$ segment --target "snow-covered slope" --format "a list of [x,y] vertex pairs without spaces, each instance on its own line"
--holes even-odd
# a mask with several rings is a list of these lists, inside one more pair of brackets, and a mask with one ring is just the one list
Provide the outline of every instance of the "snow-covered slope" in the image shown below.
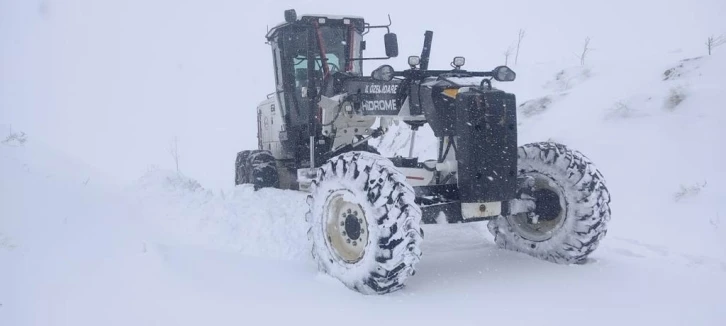
[[56,312],[69,305],[68,298],[92,285],[89,281],[96,270],[121,257],[127,258],[141,250],[141,243],[135,241],[133,217],[138,215],[121,200],[110,195],[113,191],[98,185],[99,181],[85,166],[47,149],[30,135],[24,145],[16,141],[2,142],[0,148],[0,256],[0,325],[51,325],[59,322]]
[[[586,265],[562,266],[496,248],[483,223],[426,226],[422,261],[405,289],[387,296],[361,296],[317,271],[309,256],[304,220],[305,194],[269,189],[254,192],[247,186],[212,191],[188,177],[153,167],[126,189],[111,186],[85,166],[43,145],[29,133],[26,142],[9,141],[0,145],[0,325],[141,325],[336,324],[343,320],[349,325],[392,324],[438,325],[445,322],[476,326],[485,323],[596,324],[722,325],[726,320],[726,241],[722,202],[726,180],[718,167],[724,155],[719,151],[725,114],[719,108],[726,57],[715,56],[684,61],[588,67],[535,67],[518,69],[521,81],[499,87],[518,89],[521,142],[552,139],[578,148],[595,161],[606,177],[612,194],[613,217],[608,235]],[[407,153],[408,130],[402,124],[381,140],[382,151]],[[416,152],[430,156],[430,130],[419,131]],[[672,90],[685,97],[675,107]]]
[[240,254],[249,256],[290,260],[303,260],[309,256],[309,249],[305,246],[307,239],[307,228],[304,222],[305,193],[294,191],[285,191],[274,189],[262,189],[255,192],[252,186],[240,186],[233,189],[214,191],[204,189],[197,181],[174,173],[156,169],[151,169],[129,189],[143,209],[143,215],[150,230],[160,236],[158,241]]

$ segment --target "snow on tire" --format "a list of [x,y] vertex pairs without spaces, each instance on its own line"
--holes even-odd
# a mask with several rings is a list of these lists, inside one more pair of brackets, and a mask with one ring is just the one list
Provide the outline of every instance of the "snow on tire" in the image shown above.
[[276,166],[276,160],[270,151],[264,150],[247,150],[238,153],[235,164],[235,185],[246,184],[253,184],[256,190],[266,187],[279,187],[279,178]]
[[251,152],[253,152],[249,150],[243,150],[245,151],[238,152],[235,163],[235,185],[239,185],[249,183],[247,170],[247,161]]
[[248,160],[248,166],[251,170],[250,175],[250,180],[254,185],[256,190],[266,187],[273,187],[277,188],[279,185],[279,178],[275,158],[270,151],[264,150],[257,150],[250,153]]
[[308,199],[309,211],[306,216],[309,226],[308,236],[312,244],[312,253],[320,270],[338,279],[348,287],[364,294],[383,294],[401,289],[408,277],[414,274],[414,269],[421,256],[420,246],[423,232],[420,227],[421,210],[414,202],[415,196],[413,188],[407,184],[405,178],[390,161],[375,154],[364,152],[349,152],[330,159],[318,169],[318,175],[312,184]]
[[537,207],[534,214],[521,214],[499,217],[488,224],[490,232],[494,235],[496,244],[501,248],[517,251],[557,263],[581,263],[596,249],[600,240],[605,236],[610,218],[610,197],[602,175],[588,158],[579,152],[555,143],[532,143],[520,147],[518,151],[518,172],[520,176],[530,176],[535,179],[534,196]]

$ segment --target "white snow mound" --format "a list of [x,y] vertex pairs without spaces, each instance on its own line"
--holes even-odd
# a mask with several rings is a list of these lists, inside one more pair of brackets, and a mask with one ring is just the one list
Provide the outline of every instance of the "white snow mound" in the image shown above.
[[310,253],[307,247],[307,228],[304,217],[307,210],[306,194],[299,192],[274,189],[262,189],[256,192],[251,185],[242,185],[230,190],[222,190],[214,191],[205,189],[196,181],[181,174],[155,168],[151,168],[131,189],[141,205],[147,223],[163,238],[172,243],[200,246],[220,250],[238,252],[246,255],[286,259],[300,259],[309,257]]

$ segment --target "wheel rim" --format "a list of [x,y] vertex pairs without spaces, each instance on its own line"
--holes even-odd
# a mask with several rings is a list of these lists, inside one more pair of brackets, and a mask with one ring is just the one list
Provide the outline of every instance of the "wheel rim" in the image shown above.
[[351,200],[353,194],[347,191],[339,190],[330,195],[325,207],[325,216],[324,232],[326,235],[326,243],[329,249],[342,261],[346,263],[355,263],[361,260],[365,253],[365,248],[368,242],[368,225],[362,207]]
[[531,213],[524,213],[508,216],[509,222],[519,235],[528,240],[538,242],[546,241],[553,237],[556,233],[563,225],[566,219],[567,213],[567,204],[564,189],[550,177],[540,173],[532,172],[525,175],[535,178],[535,183],[533,195],[536,203],[536,208],[534,212],[537,216],[536,220]]

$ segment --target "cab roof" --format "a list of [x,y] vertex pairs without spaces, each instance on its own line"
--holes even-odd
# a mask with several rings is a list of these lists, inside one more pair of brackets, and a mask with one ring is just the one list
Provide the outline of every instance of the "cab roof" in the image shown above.
[[280,23],[267,32],[266,37],[269,41],[274,36],[275,32],[281,28],[292,25],[307,26],[314,21],[320,21],[320,19],[324,19],[324,24],[337,24],[335,25],[345,24],[345,20],[349,20],[349,24],[353,24],[355,26],[362,32],[366,25],[363,17],[348,15],[343,16],[341,15],[315,14],[306,14],[301,16],[295,22],[286,22]]

